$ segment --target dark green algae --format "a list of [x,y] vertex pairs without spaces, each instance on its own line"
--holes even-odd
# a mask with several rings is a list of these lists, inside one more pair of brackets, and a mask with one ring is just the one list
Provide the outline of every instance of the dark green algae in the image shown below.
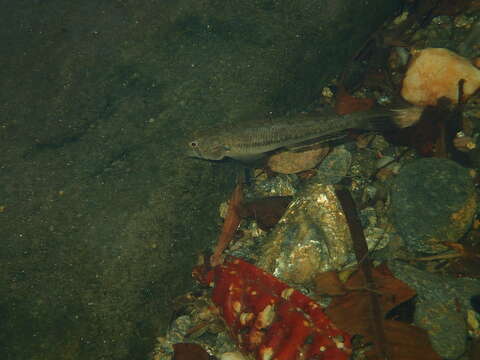
[[233,188],[236,164],[189,160],[182,156],[183,141],[189,131],[221,122],[230,123],[254,114],[294,112],[306,108],[317,97],[326,81],[339,72],[377,26],[398,7],[398,2],[300,1],[123,1],[99,2],[19,1],[5,3],[0,16],[2,56],[0,60],[1,151],[0,194],[2,241],[0,258],[0,358],[4,359],[144,359],[152,348],[155,336],[165,329],[170,318],[171,299],[191,288],[190,271],[198,252],[215,242],[218,230],[217,206]]

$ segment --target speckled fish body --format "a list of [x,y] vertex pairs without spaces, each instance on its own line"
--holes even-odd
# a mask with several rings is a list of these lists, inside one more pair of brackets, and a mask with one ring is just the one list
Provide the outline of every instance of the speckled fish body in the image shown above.
[[221,160],[226,157],[244,161],[254,160],[272,151],[282,148],[293,148],[307,142],[324,142],[339,136],[347,129],[360,129],[373,130],[379,127],[383,120],[383,124],[388,123],[385,119],[391,116],[391,112],[384,110],[373,110],[359,113],[354,113],[342,116],[331,113],[312,116],[304,115],[288,118],[273,119],[267,123],[263,122],[235,129],[226,129],[195,139],[189,143],[190,150],[188,155],[209,160]]

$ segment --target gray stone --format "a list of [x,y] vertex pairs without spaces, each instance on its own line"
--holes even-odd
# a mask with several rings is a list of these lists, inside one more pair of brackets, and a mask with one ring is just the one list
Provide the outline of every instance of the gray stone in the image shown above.
[[469,170],[448,159],[432,158],[426,158],[413,161],[401,169],[400,173],[394,180],[392,187],[392,205],[391,210],[395,226],[410,250],[427,253],[436,253],[448,249],[442,243],[446,241],[455,242],[466,232],[470,225],[476,209],[476,202],[474,185]]

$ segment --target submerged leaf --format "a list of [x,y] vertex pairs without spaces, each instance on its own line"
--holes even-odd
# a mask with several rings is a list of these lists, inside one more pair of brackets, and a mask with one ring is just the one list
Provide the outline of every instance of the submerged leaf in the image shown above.
[[[372,336],[371,305],[368,290],[361,290],[364,286],[364,280],[361,272],[357,272],[346,282],[345,287],[352,290],[343,296],[335,297],[332,302],[326,310],[327,314],[337,326],[352,334],[362,335],[366,342],[376,341]],[[432,348],[426,331],[415,326],[392,320],[383,320],[383,325],[386,342],[389,352],[390,360],[404,360],[417,359],[440,360],[439,356]],[[400,304],[410,299],[415,295],[414,291],[401,281],[394,277],[386,265],[381,265],[373,270],[373,277],[377,286],[375,292],[379,294],[379,298],[382,316]],[[379,359],[376,350],[366,355],[369,360]]]
[[[370,300],[367,293],[368,289],[356,291],[350,291],[346,295],[334,298],[326,311],[334,323],[341,328],[352,334],[357,334],[368,335],[370,332],[369,326],[370,312]],[[414,296],[415,292],[403,282],[394,277],[386,265],[381,265],[373,269],[373,277],[377,287],[375,290],[380,296],[380,304],[383,316],[396,306],[408,300]],[[348,289],[364,289],[364,284],[363,277],[360,272],[356,272],[347,282],[344,286]]]
[[227,212],[220,236],[213,254],[210,260],[210,265],[215,266],[221,263],[221,257],[224,251],[233,238],[241,220],[238,210],[243,201],[243,184],[240,180],[236,186],[231,196]]
[[336,113],[340,115],[344,115],[360,111],[364,111],[372,108],[374,104],[374,100],[369,98],[357,98],[351,95],[341,86],[337,94],[335,108]]
[[[441,357],[432,349],[428,334],[425,330],[415,326],[398,321],[386,320],[384,323],[384,327],[386,335],[386,339],[390,350],[390,360],[409,360],[413,359],[432,360],[441,360]],[[367,353],[367,360],[381,360],[373,353]]]
[[262,230],[267,231],[276,225],[285,212],[292,199],[292,196],[273,196],[250,201],[238,206],[238,213],[243,218],[254,219]]
[[174,351],[173,360],[210,360],[210,355],[200,345],[193,343],[177,343],[173,345]]
[[316,293],[321,295],[325,294],[331,296],[336,296],[345,294],[346,290],[344,285],[340,279],[336,271],[329,271],[327,272],[320,273],[316,275],[314,280],[315,284]]

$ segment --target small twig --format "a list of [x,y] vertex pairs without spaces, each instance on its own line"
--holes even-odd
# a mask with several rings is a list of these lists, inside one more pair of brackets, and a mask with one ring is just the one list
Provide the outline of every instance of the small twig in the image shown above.
[[359,287],[350,287],[346,286],[345,289],[345,290],[349,291],[366,292],[371,292],[376,294],[380,296],[384,294],[383,293],[375,289],[369,288],[365,286]]
[[413,259],[415,261],[427,261],[444,260],[457,258],[462,257],[473,257],[480,258],[480,254],[472,254],[468,255],[461,253],[451,253],[453,254],[436,255],[424,257],[421,257]]
[[462,131],[466,136],[471,136],[472,134],[467,125],[466,127],[465,120],[463,115],[463,111],[467,102],[464,93],[464,86],[466,81],[463,78],[458,81],[458,103],[456,107],[458,119],[458,127],[459,127],[458,131]]
[[464,94],[464,86],[466,81],[463,78],[458,81],[458,105],[462,107],[465,105],[466,101]]
[[371,177],[371,179],[375,178],[380,171],[395,163],[400,161],[407,153],[411,151],[411,149],[407,148],[407,149],[403,151],[399,154],[395,156],[392,160],[379,167]]
[[374,341],[377,354],[379,358],[387,360],[391,358],[384,327],[382,310],[380,305],[379,296],[376,290],[377,288],[373,275],[372,267],[372,261],[368,254],[368,248],[363,231],[362,225],[357,213],[355,203],[349,191],[340,186],[336,186],[335,191],[345,215],[350,231],[353,243],[353,247],[360,270],[363,274],[365,282],[365,288],[369,289],[370,305],[372,316],[372,328],[375,341]]
[[413,259],[413,261],[429,261],[442,260],[451,259],[461,257],[464,255],[458,253],[454,253],[452,254],[436,255],[424,257],[421,257]]
[[189,337],[190,336],[196,332],[208,326],[214,322],[214,320],[209,320],[211,321],[204,321],[192,327],[185,333],[185,337]]

